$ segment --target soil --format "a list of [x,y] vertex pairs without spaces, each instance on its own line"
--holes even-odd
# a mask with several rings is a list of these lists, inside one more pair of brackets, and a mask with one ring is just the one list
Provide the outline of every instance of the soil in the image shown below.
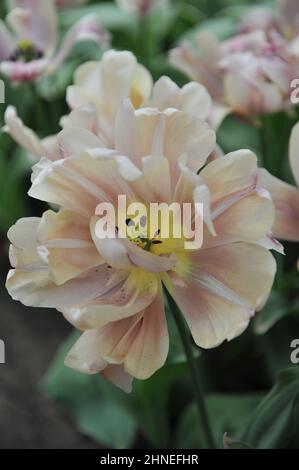
[[0,364],[0,449],[96,449],[101,447],[98,443],[80,434],[73,422],[59,406],[47,399],[40,386],[41,380],[62,341],[66,338],[70,331],[70,327],[58,312],[48,309],[31,309],[13,301],[7,293],[4,286],[7,271],[9,267],[7,259],[7,245],[2,243],[0,249],[0,274],[1,278],[0,295],[0,339],[5,342],[6,364]]

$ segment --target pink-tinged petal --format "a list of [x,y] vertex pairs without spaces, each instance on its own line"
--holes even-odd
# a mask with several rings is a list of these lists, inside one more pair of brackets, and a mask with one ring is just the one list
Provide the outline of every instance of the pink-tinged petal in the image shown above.
[[101,334],[102,348],[103,356],[111,362],[119,363],[123,363],[125,371],[134,377],[143,380],[148,378],[160,368],[164,365],[168,353],[169,345],[169,340],[162,296],[160,293],[149,307],[134,317],[111,323],[100,330]]
[[108,365],[101,373],[101,374],[104,378],[118,387],[127,393],[131,393],[132,389],[132,387],[133,377],[130,375],[124,372],[124,369],[122,365],[116,365],[112,364],[114,365]]
[[190,78],[203,84],[215,99],[221,99],[223,92],[223,79],[222,72],[219,66],[219,62],[222,56],[221,44],[213,34],[205,31],[198,34],[196,40],[196,49],[195,51],[188,41],[184,41],[179,47],[171,51],[170,56],[170,62],[181,70]]
[[97,136],[100,133],[98,117],[97,116],[96,107],[93,105],[87,105],[80,108],[75,109],[68,115],[61,118],[60,123],[61,127],[66,128],[76,128],[80,127],[88,130]]
[[274,258],[270,252],[262,247],[254,244],[240,242],[208,249],[200,250],[192,255],[193,266],[191,268],[190,279],[211,290],[217,295],[225,292],[226,289],[231,292],[231,299],[234,303],[234,294],[235,296],[235,301],[241,304],[248,305],[254,310],[258,310],[263,307],[272,287],[273,282],[276,270],[276,264]]
[[16,268],[9,272],[6,285],[9,292],[13,299],[21,301],[25,305],[62,309],[77,307],[92,302],[102,294],[107,291],[107,285],[110,279],[114,279],[117,284],[126,276],[122,273],[117,273],[106,265],[91,269],[85,272],[81,275],[59,286],[55,285],[52,277],[46,262],[37,254],[38,240],[38,229],[40,224],[40,220],[36,218],[30,218],[28,219],[22,219],[14,226],[10,230],[8,235],[12,244],[11,253],[11,257],[12,265]]
[[53,161],[61,159],[62,157],[57,138],[57,135],[52,135],[43,139],[42,139],[41,143],[44,149],[44,154],[48,159]]
[[88,15],[81,19],[78,23],[73,26],[66,36],[59,51],[56,55],[52,60],[50,66],[50,71],[57,69],[66,59],[70,53],[76,43],[82,41],[93,41],[97,43],[100,47],[105,49],[109,46],[110,38],[109,34],[101,25],[96,17],[92,15]]
[[[92,216],[90,220],[90,230],[93,241],[98,251],[104,260],[110,265],[115,268],[120,269],[130,269],[133,267],[133,263],[129,260],[128,251],[124,244],[122,240],[117,238],[115,233],[115,238],[103,238],[97,235],[96,225],[100,219],[96,216]],[[111,229],[115,230],[115,226],[111,225]]]
[[[100,65],[101,75],[101,79],[100,96],[102,100],[109,102],[109,114],[111,119],[114,119],[119,107],[125,98],[131,97],[131,92],[140,94],[142,101],[148,98],[151,86],[147,86],[143,91],[144,83],[141,83],[139,89],[138,82],[138,78],[140,75],[140,67],[137,63],[136,59],[132,53],[126,51],[122,52],[112,51],[108,51],[103,57]],[[151,79],[149,76],[146,80],[147,83],[151,84]],[[132,100],[134,102],[134,96]]]
[[253,153],[248,150],[242,150],[233,152],[211,162],[199,173],[204,182],[210,189],[212,196],[212,202],[214,203],[222,199],[245,189],[248,188],[254,189],[256,184],[257,158]]
[[120,275],[120,273],[111,276],[101,288],[102,293],[90,304],[76,308],[63,309],[62,312],[69,322],[79,329],[98,329],[112,322],[118,321],[132,316],[145,309],[152,303],[156,296],[158,291],[158,279],[155,275],[136,270],[127,271]]
[[236,242],[252,242],[256,243],[265,238],[272,229],[274,221],[275,213],[273,202],[267,197],[260,196],[259,192],[255,191],[238,200],[233,200],[232,206],[224,203],[223,207],[226,210],[212,212],[212,217],[215,230],[217,236],[212,237],[208,232],[204,232],[204,248],[224,245]]
[[282,17],[285,23],[287,28],[289,29],[291,28],[295,30],[294,32],[298,31],[299,21],[299,6],[297,0],[278,0],[278,5],[280,14]]
[[107,380],[110,381],[123,390],[128,393],[130,393],[132,389],[132,382],[133,378],[124,372],[124,369],[122,365],[114,364],[109,364],[109,362],[102,357],[101,340],[98,330],[90,330],[85,332],[84,332],[68,353],[65,359],[65,365],[78,371],[79,372],[92,375],[100,372],[103,377]]
[[153,85],[153,81],[152,77],[147,69],[141,64],[137,64],[135,68],[131,83],[130,93],[129,97],[133,105],[136,109],[144,105],[145,101],[150,97],[152,90]]
[[74,86],[68,87],[67,94],[67,101],[71,108],[86,107],[92,103],[96,108],[97,112],[96,119],[97,134],[105,141],[107,147],[114,147],[114,132],[116,115],[119,108],[125,99],[130,98],[135,107],[141,106],[150,96],[152,85],[152,79],[149,73],[144,67],[137,63],[135,56],[130,52],[127,51],[119,52],[112,50],[104,53],[101,62],[89,62],[79,67],[75,73],[74,82]]
[[209,116],[212,103],[211,98],[206,89],[198,83],[194,82],[189,83],[180,89],[170,78],[163,76],[155,83],[153,90],[153,95],[149,105],[155,107],[162,111],[168,108],[174,108],[181,110],[198,118],[199,119],[206,120]]
[[186,113],[180,111],[176,111],[168,116],[165,132],[164,154],[169,160],[173,168],[174,167],[180,156],[184,154],[186,155],[186,164],[192,171],[196,172],[205,164],[207,159],[214,150],[216,143],[216,137],[215,133],[206,122],[201,121]]
[[271,232],[266,237],[258,241],[258,244],[263,247],[269,250],[273,250],[282,255],[286,254],[285,253],[284,246],[276,239],[274,237]]
[[139,379],[144,380],[150,377],[159,369],[164,365],[168,354],[169,346],[169,340],[167,324],[165,315],[162,295],[160,293],[153,302],[143,313],[142,318],[133,333],[133,340],[126,355],[124,362],[125,371],[131,375]]
[[230,340],[241,334],[246,328],[255,310],[262,308],[270,292],[275,274],[275,262],[271,254],[265,249],[256,245],[240,243],[208,250],[200,250],[193,258],[193,265],[190,269],[189,274],[185,279],[185,287],[177,285],[170,292],[185,316],[196,344],[204,348],[212,348],[217,346],[225,340]]
[[272,199],[275,206],[275,222],[273,228],[273,235],[277,238],[282,240],[299,241],[299,190],[296,188],[284,182],[273,176],[262,168],[259,172],[259,184],[267,189],[271,194]]
[[221,296],[217,296],[212,292],[193,284],[193,285],[185,287],[176,286],[173,292],[173,297],[183,313],[189,326],[192,335],[196,344],[201,347],[207,349],[213,348],[218,346],[226,340],[229,341],[240,335],[245,331],[254,312],[249,307],[236,304],[229,300]]
[[244,33],[249,33],[256,30],[261,31],[268,31],[273,28],[277,28],[279,27],[278,23],[278,19],[273,9],[268,7],[261,6],[257,6],[252,8],[248,11],[246,11],[246,15],[241,18],[240,31]]
[[83,333],[68,353],[64,361],[65,365],[78,371],[82,373],[88,374],[92,375],[102,371],[107,367],[108,363],[101,355],[101,345],[99,336],[97,330],[91,330]]
[[165,256],[159,256],[145,250],[128,240],[124,238],[123,243],[127,250],[129,259],[133,264],[143,269],[148,272],[153,273],[161,273],[166,272],[174,268],[176,264],[177,260],[175,255]]
[[231,72],[226,75],[225,80],[225,91],[226,99],[230,107],[236,112],[242,115],[246,115],[269,112],[267,113],[279,111],[283,105],[283,96],[275,84],[256,79],[254,83],[240,72]]
[[76,127],[68,127],[60,132],[57,137],[58,142],[61,153],[64,159],[73,155],[77,155],[89,149],[94,149],[104,147],[103,142],[94,134],[88,130],[84,128]]
[[111,158],[96,159],[86,153],[80,155],[71,157],[53,162],[47,160],[43,160],[36,165],[33,169],[32,185],[29,191],[30,196],[50,203],[57,204],[62,207],[71,211],[78,212],[89,217],[93,215],[98,204],[102,202],[111,202],[116,205],[118,201],[118,195],[127,195],[132,198],[132,192],[125,181],[120,175],[118,171],[118,164],[116,160]]
[[189,114],[191,114],[199,119],[206,120],[209,116],[212,104],[211,98],[206,88],[200,84],[195,82],[190,82],[184,86],[181,90],[180,95],[178,99],[177,106],[178,109],[184,111]]
[[267,58],[260,61],[260,65],[261,69],[270,82],[272,82],[280,89],[282,93],[288,95],[290,87],[289,69],[288,65],[284,60],[277,58],[274,61],[273,58]]
[[290,140],[290,161],[294,176],[298,185],[299,185],[299,123],[297,123],[293,128]]
[[5,126],[3,130],[9,134],[18,144],[28,151],[33,160],[39,159],[40,157],[44,156],[48,158],[52,156],[54,152],[50,152],[46,142],[41,141],[33,131],[29,128],[24,125],[21,119],[17,116],[16,109],[12,106],[8,106],[5,112]]
[[35,80],[41,77],[45,72],[48,66],[48,59],[37,59],[27,63],[10,61],[3,61],[0,65],[0,72],[7,77],[12,81],[16,83],[31,81]]
[[63,284],[58,286],[52,282],[51,274],[46,265],[41,266],[35,266],[29,269],[19,269],[11,270],[8,274],[6,285],[8,291],[12,298],[19,301],[25,305],[34,307],[55,308],[62,311],[83,305],[91,302],[99,296],[101,292],[103,283],[107,279],[108,271],[110,276],[110,270],[106,264],[103,269],[97,268],[90,270],[79,276]]
[[159,294],[149,307],[143,311],[132,317],[115,322],[111,322],[99,330],[93,330],[85,332],[70,352],[66,360],[66,364],[77,369],[94,374],[99,368],[103,368],[103,360],[111,364],[124,365],[125,372],[136,378],[143,379],[147,379],[164,364],[167,356],[169,346],[169,342],[166,319],[164,312],[162,296]]
[[12,244],[10,248],[10,259],[11,265],[15,268],[27,269],[32,268],[35,266],[40,266],[44,264],[40,259],[37,252],[37,248],[36,233],[41,219],[36,217],[32,217],[30,218],[25,218],[19,219],[17,223],[11,227],[8,233],[8,237]]
[[[121,52],[110,50],[103,54],[101,62],[88,62],[79,67],[75,74],[73,87],[69,87],[67,95],[67,100],[70,107],[74,108],[92,103],[95,103],[99,110],[104,113],[110,124],[114,123],[114,120],[119,107],[126,98],[131,97],[134,104],[137,94],[143,102],[148,99],[151,89],[152,80],[147,71],[147,79],[145,76],[146,71],[142,67],[143,73],[141,73],[141,66],[137,64],[136,58],[131,52],[125,51]],[[142,76],[141,84],[139,79]],[[145,83],[148,84],[145,90]]]
[[[170,202],[171,196],[171,177],[168,159],[161,157],[144,157],[142,160],[142,176],[139,181],[134,182],[133,186],[135,191],[143,200],[153,202]],[[137,190],[137,182],[140,187],[138,192]]]
[[137,166],[141,167],[141,160],[143,156],[153,155],[152,150],[153,137],[159,122],[161,114],[158,110],[148,108],[136,111],[129,100],[126,100],[120,108],[116,118],[115,131],[115,147],[120,153],[129,157]]
[[208,186],[204,185],[197,186],[194,191],[194,202],[198,204],[202,204],[203,212],[203,220],[207,226],[208,229],[210,233],[214,236],[216,235],[215,228],[212,220],[211,207],[211,193],[208,187]]
[[100,79],[101,77],[101,73],[100,62],[90,61],[83,64],[75,71],[74,78],[74,85],[67,88],[66,100],[70,108],[74,109],[79,108],[84,106],[88,106],[92,103],[96,104],[100,103],[100,96],[99,96],[101,85]]
[[184,112],[170,109],[163,113],[151,108],[142,109],[135,111],[131,104],[127,101],[123,105],[118,114],[116,122],[116,147],[121,153],[130,157],[136,165],[140,167],[142,157],[150,155],[155,156],[163,156],[168,159],[170,164],[173,182],[175,183],[179,175],[179,167],[178,162],[180,156],[186,154],[186,164],[195,172],[204,165],[208,157],[214,149],[216,140],[214,131],[204,122]]
[[12,56],[13,52],[15,51],[16,45],[16,41],[2,20],[0,20],[0,59],[1,61],[7,59]]
[[66,211],[61,211],[57,213],[50,210],[43,214],[37,233],[38,243],[38,253],[48,266],[53,280],[55,284],[60,285],[93,267],[98,266],[104,262],[95,247],[90,234],[89,227],[89,220],[75,213]]
[[20,40],[25,39],[31,41],[36,48],[42,52],[46,52],[50,50],[55,46],[57,38],[57,20],[54,2],[53,0],[42,1],[40,0],[12,0],[12,9],[8,15],[8,21]]
[[185,203],[194,203],[194,192],[197,187],[203,185],[203,181],[199,175],[189,170],[181,158],[180,163],[181,169],[181,173],[175,188],[174,195],[174,200],[180,204]]

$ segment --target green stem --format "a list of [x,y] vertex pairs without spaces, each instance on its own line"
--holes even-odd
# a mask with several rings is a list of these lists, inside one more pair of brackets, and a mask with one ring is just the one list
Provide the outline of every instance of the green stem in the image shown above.
[[202,427],[203,435],[205,440],[204,445],[205,448],[215,449],[216,448],[212,431],[204,399],[204,394],[202,389],[198,366],[194,357],[190,335],[184,320],[180,311],[173,299],[165,289],[165,291],[169,306],[176,324],[178,331],[180,335],[185,352],[193,384],[194,392],[198,410],[200,421]]

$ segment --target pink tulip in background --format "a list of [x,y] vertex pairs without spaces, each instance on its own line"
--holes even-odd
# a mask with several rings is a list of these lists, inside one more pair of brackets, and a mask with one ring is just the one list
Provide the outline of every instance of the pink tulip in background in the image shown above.
[[62,64],[69,54],[77,41],[88,40],[96,41],[103,48],[107,47],[109,40],[109,35],[93,16],[86,16],[73,26],[64,39],[62,43],[58,48],[58,34],[57,17],[54,0],[41,1],[37,0],[10,0],[11,8],[5,23],[0,20],[0,72],[15,83],[35,80],[42,76],[52,73]]

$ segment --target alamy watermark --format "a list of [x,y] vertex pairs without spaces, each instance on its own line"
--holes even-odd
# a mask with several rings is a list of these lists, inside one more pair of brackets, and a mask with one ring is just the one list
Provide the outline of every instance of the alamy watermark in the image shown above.
[[291,343],[290,347],[294,350],[292,351],[291,355],[291,359],[290,357],[292,364],[298,365],[296,364],[299,364],[299,339],[294,339]]
[[293,90],[290,97],[291,103],[295,105],[299,104],[299,80],[298,78],[293,80],[292,81],[290,86]]
[[4,81],[0,79],[0,104],[4,104],[5,102],[5,85]]
[[143,248],[148,250],[154,245],[161,244],[168,240],[181,240],[185,250],[191,250],[198,249],[202,246],[203,240],[203,203],[185,203],[181,204],[175,202],[171,204],[163,203],[154,203],[144,204],[140,202],[128,203],[126,195],[118,195],[117,209],[114,204],[108,203],[101,203],[98,205],[95,213],[98,218],[95,227],[95,234],[98,239],[128,239]]
[[0,365],[3,364],[5,364],[5,344],[3,340],[0,340]]

